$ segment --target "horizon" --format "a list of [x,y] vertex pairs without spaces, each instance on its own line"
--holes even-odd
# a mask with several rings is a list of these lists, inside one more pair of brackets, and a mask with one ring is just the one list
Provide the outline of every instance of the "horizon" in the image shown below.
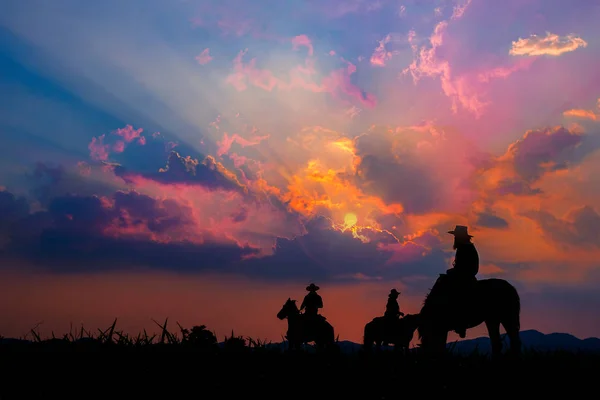
[[[222,337],[233,332],[275,342],[288,328],[275,315],[289,296],[300,304],[311,281],[320,286],[324,304],[322,311],[341,339],[361,342],[365,323],[383,314],[390,289],[398,288],[401,312],[415,314],[438,276],[453,265],[452,228],[466,224],[480,256],[479,279],[502,278],[515,286],[521,298],[521,329],[571,334],[579,338],[600,337],[600,263],[600,80],[599,5],[575,0],[567,7],[543,0],[508,0],[502,5],[476,0],[339,0],[244,3],[234,0],[158,0],[85,4],[72,0],[9,2],[0,7],[0,115],[0,337],[20,337],[42,320],[41,333],[62,332],[72,326],[108,327],[116,317],[130,333],[153,329],[153,319],[186,326],[205,325]],[[466,339],[488,335],[484,324],[468,331]]]

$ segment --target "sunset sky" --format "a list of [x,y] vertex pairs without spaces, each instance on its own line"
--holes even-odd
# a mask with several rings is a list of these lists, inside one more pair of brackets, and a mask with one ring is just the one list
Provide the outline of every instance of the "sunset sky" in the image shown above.
[[[42,333],[69,331],[69,326],[106,327],[117,317],[119,328],[136,333],[167,317],[184,325],[205,324],[221,338],[230,332],[279,341],[287,326],[275,316],[289,296],[300,302],[310,281],[320,285],[324,303],[323,312],[342,339],[361,341],[364,323],[383,313],[390,288],[401,290],[400,305],[405,313],[416,313],[437,276],[449,268],[453,257],[451,230],[457,224],[468,225],[481,258],[480,278],[506,278],[518,288],[522,302],[522,329],[569,332],[581,337],[600,336],[600,70],[600,4],[589,0],[287,0],[100,0],[3,0],[0,11],[0,336],[21,336],[39,322]],[[480,327],[468,332],[468,338],[486,334]]]

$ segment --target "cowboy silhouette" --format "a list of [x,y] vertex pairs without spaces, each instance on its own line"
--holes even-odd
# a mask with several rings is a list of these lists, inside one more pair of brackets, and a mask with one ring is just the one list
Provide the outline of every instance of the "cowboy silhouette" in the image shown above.
[[305,315],[308,316],[313,317],[318,315],[318,309],[323,308],[323,301],[320,295],[316,293],[320,288],[313,283],[306,287],[306,289],[309,293],[305,296],[301,305],[300,310],[305,310]]
[[[473,236],[469,234],[466,226],[457,225],[454,230],[447,233],[454,235],[454,242],[453,247],[456,251],[453,263],[453,268],[447,270],[448,276],[452,277],[456,285],[456,295],[459,305],[459,309],[465,307],[468,297],[469,284],[476,281],[476,276],[479,270],[479,255],[474,245],[471,240]],[[455,330],[462,339],[466,336],[466,323],[460,320],[459,327]]]
[[404,316],[404,313],[400,311],[399,305],[397,300],[400,293],[394,287],[390,292],[386,306],[386,310],[383,316],[391,319],[395,319],[399,316]]

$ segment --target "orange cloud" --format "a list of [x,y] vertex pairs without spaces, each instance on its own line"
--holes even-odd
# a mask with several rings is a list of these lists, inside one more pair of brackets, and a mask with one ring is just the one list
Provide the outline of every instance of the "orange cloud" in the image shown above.
[[539,36],[534,34],[527,38],[520,38],[516,41],[513,41],[509,54],[515,56],[539,56],[543,55],[558,56],[568,52],[572,52],[579,48],[583,48],[587,47],[587,42],[574,34],[563,36],[546,32],[546,36]]
[[591,110],[577,109],[571,109],[564,112],[563,111],[563,115],[569,117],[574,117],[588,119],[596,121],[600,119],[599,115],[595,113],[595,112]]

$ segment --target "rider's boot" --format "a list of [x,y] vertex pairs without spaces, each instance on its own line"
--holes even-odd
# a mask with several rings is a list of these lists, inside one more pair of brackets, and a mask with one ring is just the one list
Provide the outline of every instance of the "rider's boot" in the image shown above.
[[466,336],[466,329],[462,327],[455,330],[455,331],[459,336],[460,338],[464,339]]

